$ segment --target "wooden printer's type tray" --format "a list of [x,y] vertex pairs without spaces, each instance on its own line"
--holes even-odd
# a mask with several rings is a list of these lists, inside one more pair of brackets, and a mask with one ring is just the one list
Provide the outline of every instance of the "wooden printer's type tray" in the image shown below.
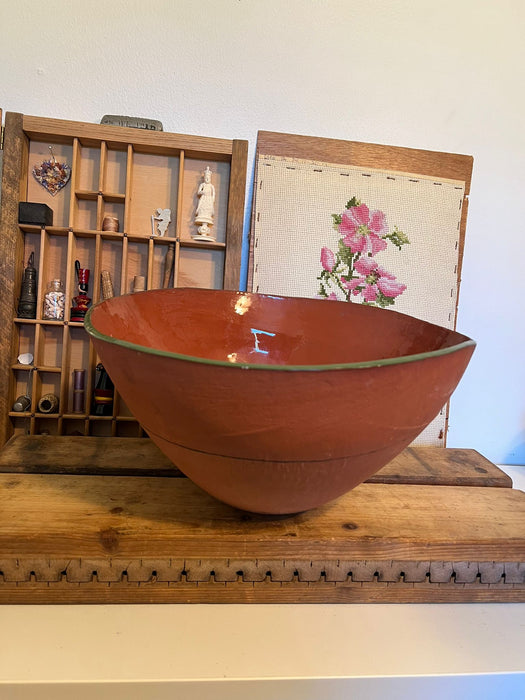
[[451,450],[440,448],[410,448],[375,477],[334,502],[315,510],[291,516],[260,516],[236,510],[211,498],[186,478],[167,478],[166,473],[178,474],[147,439],[97,440],[34,437],[13,439],[0,454],[0,602],[5,603],[219,603],[293,603],[525,601],[525,494],[512,488],[507,476],[473,450]]

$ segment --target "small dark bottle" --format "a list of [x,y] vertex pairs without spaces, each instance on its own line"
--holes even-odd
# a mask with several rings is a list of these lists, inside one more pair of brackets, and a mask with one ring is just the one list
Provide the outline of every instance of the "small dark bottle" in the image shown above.
[[112,416],[113,410],[114,385],[105,369],[100,362],[96,367],[97,376],[96,380],[92,405],[92,415],[99,416]]
[[34,266],[34,252],[31,252],[27,266],[24,271],[24,276],[22,281],[21,290],[17,313],[19,318],[32,319],[36,319],[37,291],[37,272]]

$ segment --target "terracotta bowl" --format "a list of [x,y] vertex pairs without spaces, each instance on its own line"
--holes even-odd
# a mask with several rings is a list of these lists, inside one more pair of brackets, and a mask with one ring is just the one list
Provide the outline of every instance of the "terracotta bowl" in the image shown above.
[[151,291],[113,298],[92,307],[84,324],[106,369],[130,410],[163,452],[195,483],[225,503],[253,512],[281,514],[307,510],[333,500],[370,477],[403,450],[438,413],[456,387],[473,353],[475,341],[457,333],[393,311],[351,303],[188,288]]

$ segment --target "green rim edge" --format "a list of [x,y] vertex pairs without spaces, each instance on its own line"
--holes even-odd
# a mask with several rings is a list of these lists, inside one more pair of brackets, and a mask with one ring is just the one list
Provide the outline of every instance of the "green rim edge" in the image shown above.
[[354,369],[361,369],[409,363],[450,354],[472,346],[476,347],[476,341],[469,339],[455,345],[437,350],[392,358],[387,358],[376,360],[345,363],[314,365],[282,365],[247,363],[234,363],[224,360],[207,359],[168,351],[164,351],[140,345],[106,335],[95,329],[91,322],[91,314],[97,305],[93,305],[88,311],[84,320],[84,326],[89,335],[99,340],[138,352],[200,364],[241,369],[255,369],[271,371],[320,371]]

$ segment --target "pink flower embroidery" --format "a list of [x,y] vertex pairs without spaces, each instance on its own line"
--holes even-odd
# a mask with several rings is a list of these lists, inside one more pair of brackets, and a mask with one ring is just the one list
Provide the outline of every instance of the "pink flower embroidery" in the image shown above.
[[378,210],[371,210],[356,197],[352,195],[342,214],[332,214],[332,224],[340,236],[335,251],[326,246],[322,247],[320,255],[322,269],[317,278],[319,285],[318,296],[323,299],[338,299],[342,297],[349,303],[356,297],[360,297],[357,301],[385,308],[395,304],[395,298],[406,290],[406,286],[397,281],[395,276],[379,265],[375,260],[376,254],[385,250],[389,242],[400,251],[403,246],[410,243],[405,233],[395,225],[393,231],[388,232],[385,214]]
[[335,264],[335,255],[332,250],[327,247],[323,247],[321,250],[321,263],[324,269],[329,272],[332,272],[333,268]]
[[374,258],[366,256],[360,258],[355,262],[354,269],[359,273],[359,277],[351,279],[342,278],[342,282],[345,287],[355,295],[361,293],[366,302],[377,302],[379,293],[381,293],[386,297],[394,298],[400,295],[406,289],[406,285],[397,282],[395,276],[379,266],[377,262]]
[[385,250],[388,243],[379,236],[387,231],[385,216],[383,212],[376,210],[370,211],[366,204],[361,204],[345,210],[343,214],[339,230],[343,237],[344,244],[351,249],[352,253],[359,253],[376,255],[380,251]]

